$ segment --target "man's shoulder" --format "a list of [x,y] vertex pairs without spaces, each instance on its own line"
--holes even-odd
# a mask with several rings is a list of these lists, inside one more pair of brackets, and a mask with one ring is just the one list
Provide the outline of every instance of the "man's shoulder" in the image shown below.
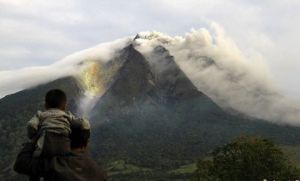
[[103,171],[102,167],[87,154],[83,152],[71,152],[66,158],[65,156],[66,161],[70,163],[72,167],[73,166],[76,167],[80,166],[83,168],[81,169],[86,169],[92,171]]
[[[72,175],[72,179],[76,181],[76,177],[81,178],[86,178],[86,180],[96,181],[102,181],[107,180],[106,178],[106,174],[105,172],[100,165],[96,163],[93,159],[86,154],[84,153],[72,152],[67,155],[63,156],[58,156],[53,158],[54,160],[52,161],[53,165],[53,170],[59,175]],[[68,174],[68,172],[72,172],[72,174]]]

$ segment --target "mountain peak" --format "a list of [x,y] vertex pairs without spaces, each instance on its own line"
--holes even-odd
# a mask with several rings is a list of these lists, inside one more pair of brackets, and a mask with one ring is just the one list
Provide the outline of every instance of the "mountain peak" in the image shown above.
[[[95,75],[106,79],[105,92],[100,99],[95,100],[96,104],[90,116],[93,132],[91,139],[91,150],[95,158],[99,158],[105,163],[118,160],[124,160],[146,168],[150,168],[161,177],[162,171],[166,173],[178,166],[193,162],[202,157],[214,148],[231,140],[237,136],[243,134],[257,135],[272,139],[275,143],[298,145],[300,141],[300,128],[288,126],[277,125],[260,120],[248,120],[238,115],[231,115],[224,111],[207,96],[197,89],[176,63],[174,58],[167,49],[162,46],[156,46],[150,54],[145,55],[136,50],[134,45],[129,45],[117,53],[113,59],[100,67],[92,70],[101,72]],[[46,91],[53,88],[59,88],[65,90],[72,105],[71,110],[76,111],[76,105],[82,105],[83,90],[78,86],[75,78],[65,78],[8,96],[0,100],[0,126],[3,131],[0,134],[0,141],[6,146],[0,149],[0,170],[5,170],[15,157],[18,147],[24,140],[26,121],[39,109],[43,109],[43,99]],[[13,171],[7,175],[11,176]]]

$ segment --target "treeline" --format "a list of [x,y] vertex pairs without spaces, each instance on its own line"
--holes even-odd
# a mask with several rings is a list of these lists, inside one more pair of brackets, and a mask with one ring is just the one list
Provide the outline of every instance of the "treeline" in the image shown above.
[[212,154],[212,158],[207,160],[199,160],[197,164],[197,169],[191,181],[242,181],[255,181],[253,180],[261,181],[265,179],[268,180],[300,180],[300,171],[295,164],[291,162],[287,156],[283,153],[281,149],[274,144],[269,140],[256,137],[243,136],[236,139],[232,142],[228,144],[215,149]]

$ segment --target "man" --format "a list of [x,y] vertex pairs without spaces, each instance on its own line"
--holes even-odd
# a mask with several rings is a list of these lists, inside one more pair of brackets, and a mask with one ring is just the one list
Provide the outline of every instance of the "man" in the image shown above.
[[[106,175],[102,168],[94,161],[86,155],[86,150],[88,143],[90,135],[90,127],[89,122],[82,120],[72,124],[71,129],[72,131],[70,136],[71,142],[71,152],[65,155],[60,156],[56,156],[49,158],[36,158],[32,156],[35,148],[33,143],[26,143],[21,151],[18,155],[14,167],[15,171],[21,174],[27,175],[33,177],[43,177],[45,181],[106,181]],[[46,135],[45,140],[48,136],[52,137],[54,135]]]

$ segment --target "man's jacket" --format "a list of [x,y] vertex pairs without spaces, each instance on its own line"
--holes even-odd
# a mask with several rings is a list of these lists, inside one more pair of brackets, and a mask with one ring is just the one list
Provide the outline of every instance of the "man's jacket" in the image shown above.
[[45,181],[106,181],[106,175],[102,168],[94,161],[90,158],[83,152],[72,152],[64,156],[58,156],[50,158],[35,158],[31,156],[34,150],[34,145],[30,143],[26,143],[21,151],[18,155],[14,167],[15,171],[19,173],[34,177],[43,177]]

